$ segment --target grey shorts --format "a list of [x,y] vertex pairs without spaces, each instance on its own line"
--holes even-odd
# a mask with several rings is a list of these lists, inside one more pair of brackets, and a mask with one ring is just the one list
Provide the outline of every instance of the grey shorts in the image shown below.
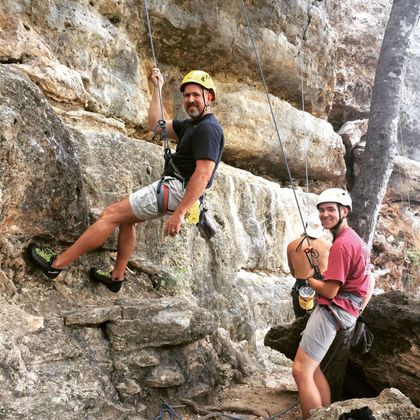
[[320,363],[326,354],[336,335],[337,330],[333,320],[325,312],[320,305],[317,305],[312,312],[308,321],[299,345],[309,357]]
[[[129,195],[129,201],[134,214],[140,221],[148,220],[156,218],[160,216],[157,203],[157,188],[160,181],[159,180]],[[169,188],[168,214],[172,214],[178,206],[184,195],[185,190],[182,182],[175,178],[169,177],[165,177],[165,183]]]

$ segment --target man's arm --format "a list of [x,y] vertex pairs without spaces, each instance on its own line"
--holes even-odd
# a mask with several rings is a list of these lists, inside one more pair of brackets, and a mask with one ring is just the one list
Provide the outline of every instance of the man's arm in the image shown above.
[[212,175],[215,165],[214,161],[208,159],[196,160],[196,168],[189,181],[183,198],[175,211],[168,220],[165,227],[165,234],[173,236],[179,232],[182,223],[186,214],[203,193]]
[[[154,67],[152,71],[151,79],[154,87],[152,94],[152,98],[149,105],[148,114],[148,128],[151,132],[157,128],[158,121],[162,119],[162,111],[163,113],[163,119],[167,120],[167,116],[164,107],[161,111],[160,100],[162,96],[162,89],[164,82],[163,77],[158,68]],[[166,122],[167,133],[169,137],[178,141],[178,137],[173,129],[172,120]],[[156,132],[160,132],[159,128]]]
[[337,280],[332,280],[324,281],[318,280],[310,276],[307,279],[309,286],[313,288],[316,293],[328,299],[333,299],[337,294],[341,286],[341,282]]

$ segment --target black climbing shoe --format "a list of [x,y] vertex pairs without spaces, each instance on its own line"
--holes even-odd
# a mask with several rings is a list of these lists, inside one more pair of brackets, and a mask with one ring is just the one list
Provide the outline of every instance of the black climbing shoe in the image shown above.
[[113,280],[110,272],[106,272],[96,268],[97,267],[93,267],[92,269],[91,267],[89,274],[92,281],[98,282],[103,284],[110,290],[115,293],[117,293],[120,289],[124,280]]
[[28,247],[28,253],[29,257],[37,266],[41,268],[45,275],[50,279],[55,279],[59,274],[63,270],[51,267],[51,265],[57,256],[57,254],[47,248],[41,248],[37,243],[31,243]]

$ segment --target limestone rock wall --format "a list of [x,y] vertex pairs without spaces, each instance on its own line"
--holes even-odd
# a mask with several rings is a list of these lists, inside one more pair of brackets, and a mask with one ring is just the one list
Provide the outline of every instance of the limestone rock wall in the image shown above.
[[337,46],[336,55],[337,65],[334,104],[329,118],[333,125],[338,128],[346,121],[367,117],[369,112],[372,89],[376,66],[383,35],[392,5],[392,1],[388,0],[372,1],[356,0],[352,2],[340,1],[327,2],[327,8],[331,23],[337,36]]
[[[1,415],[18,418],[153,418],[160,403],[185,396],[209,400],[217,388],[240,380],[255,368],[262,337],[272,323],[288,322],[292,316],[289,292],[292,283],[285,256],[286,246],[302,229],[266,98],[240,2],[183,2],[168,0],[148,2],[158,63],[165,77],[164,103],[170,117],[183,115],[178,85],[184,73],[193,68],[207,69],[214,78],[219,98],[213,107],[226,133],[226,150],[214,188],[206,199],[220,230],[210,244],[199,237],[196,227],[185,224],[176,239],[163,238],[162,219],[138,225],[138,241],[118,297],[87,279],[86,273],[90,266],[110,267],[115,259],[115,237],[70,266],[56,281],[48,281],[29,264],[24,248],[34,239],[56,250],[66,248],[100,213],[105,206],[160,177],[162,170],[162,150],[145,130],[150,92],[149,76],[152,63],[143,2],[136,0],[111,1],[107,0],[3,0],[0,4],[0,222],[0,377],[4,387]],[[274,116],[297,189],[296,193],[304,214],[313,210],[317,192],[326,186],[346,185],[345,145],[328,120],[334,122],[367,112],[373,69],[389,2],[349,2],[271,1],[246,2],[253,33],[266,78]],[[413,93],[405,111],[414,137],[416,128],[412,105],[417,99]],[[303,193],[307,159],[310,193]],[[415,84],[415,60],[407,88]],[[344,54],[345,46],[353,45],[352,55]]]

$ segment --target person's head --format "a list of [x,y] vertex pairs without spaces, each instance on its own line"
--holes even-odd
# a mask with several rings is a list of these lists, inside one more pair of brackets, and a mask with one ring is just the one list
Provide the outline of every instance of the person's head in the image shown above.
[[193,119],[198,119],[205,113],[206,113],[211,102],[215,100],[216,96],[215,88],[212,80],[208,73],[200,70],[193,70],[184,77],[181,84],[180,89],[183,94],[184,107],[188,115]]
[[342,189],[338,188],[331,188],[322,192],[319,196],[317,202],[317,206],[320,219],[324,228],[331,230],[336,230],[345,222],[348,215],[352,209],[352,201],[349,193]]
[[311,238],[317,239],[321,237],[323,230],[324,230],[320,220],[319,216],[320,215],[316,212],[309,215],[308,218],[305,229],[308,236]]

